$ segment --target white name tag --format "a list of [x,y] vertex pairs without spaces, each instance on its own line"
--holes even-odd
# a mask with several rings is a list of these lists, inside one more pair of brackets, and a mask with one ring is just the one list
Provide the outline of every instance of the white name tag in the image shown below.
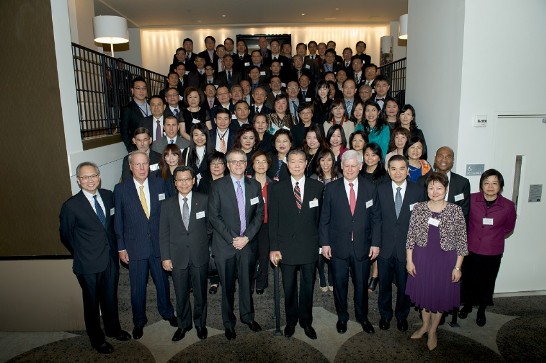
[[234,114],[233,113],[231,118],[234,120],[238,119],[236,118],[238,117]]
[[311,102],[312,100],[310,97],[306,97],[305,100],[307,102]]
[[318,199],[314,198],[316,199],[313,199],[313,200],[309,202],[309,208],[313,208],[318,207],[319,201],[318,203]]
[[253,198],[250,200],[251,205],[254,205],[259,203],[259,198],[257,197]]
[[160,193],[158,196],[159,201],[161,201],[165,199],[165,193]]
[[494,225],[493,220],[493,218],[483,218],[483,225]]
[[217,90],[219,86],[220,85],[214,85]]
[[264,71],[260,71],[260,75],[263,76],[267,75],[266,74],[266,72]]
[[151,171],[155,171],[159,169],[158,163],[154,164],[151,164],[149,167],[149,168]]
[[114,215],[115,213],[115,208],[111,208],[110,211],[110,215]]
[[281,83],[282,88],[283,87],[286,87],[286,83]]
[[188,75],[190,72],[191,71],[185,71],[185,75]]
[[280,66],[283,67],[284,66],[282,61],[281,63],[280,61]]
[[465,194],[461,193],[455,196],[454,197],[454,201],[457,202],[463,200],[464,200],[464,195]]
[[245,67],[249,67],[250,66],[250,62],[245,62],[244,65]]
[[202,177],[200,173],[196,175],[197,182],[198,180],[199,182],[202,178]]
[[430,217],[428,221],[428,224],[430,224],[434,226],[438,227],[438,226],[440,223],[441,222],[437,219]]
[[310,69],[310,65],[308,64],[306,64],[305,67],[306,69]]
[[319,255],[322,254],[322,247],[319,247]]
[[196,219],[200,219],[205,217],[205,211],[200,211],[202,212],[197,212],[196,215]]
[[193,124],[198,124],[202,122],[198,119],[193,118],[192,121]]
[[410,211],[413,211],[414,207],[416,203],[413,203],[412,205],[411,203],[409,207]]
[[372,205],[373,207],[373,200],[368,200],[370,201],[367,201],[365,205],[366,207],[366,209],[371,207]]

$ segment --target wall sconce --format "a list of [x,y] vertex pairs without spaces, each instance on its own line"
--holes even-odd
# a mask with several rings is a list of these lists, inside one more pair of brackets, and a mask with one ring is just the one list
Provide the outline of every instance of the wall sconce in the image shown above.
[[99,43],[111,44],[111,49],[112,57],[114,57],[114,51],[113,44],[120,44],[129,42],[129,38],[127,25],[127,21],[125,18],[117,16],[95,16],[93,19],[93,24],[95,37],[94,40]]
[[399,21],[399,34],[398,38],[401,39],[408,39],[408,14],[403,14],[405,15],[400,16]]

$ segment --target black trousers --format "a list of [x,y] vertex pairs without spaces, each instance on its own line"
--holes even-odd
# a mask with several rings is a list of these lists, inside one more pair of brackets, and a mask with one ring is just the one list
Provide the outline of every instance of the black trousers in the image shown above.
[[268,274],[270,261],[269,256],[270,249],[269,248],[270,243],[269,236],[269,231],[268,224],[264,223],[261,227],[258,236],[258,252],[256,276],[256,289],[264,289],[268,287]]
[[461,297],[462,302],[467,306],[472,306],[476,305],[486,307],[484,306],[493,305],[493,296],[496,280],[500,266],[501,260],[503,255],[480,255],[469,251],[469,255],[464,258],[462,268]]
[[[198,267],[190,265],[184,269],[173,269],[172,273],[173,285],[175,290],[178,327],[182,329],[187,328],[192,326],[192,320],[196,327],[205,327],[207,314],[207,284],[208,264]],[[193,289],[194,304],[193,315],[190,300],[190,289]]]
[[397,286],[396,299],[394,314],[397,320],[402,320],[407,319],[410,311],[410,307],[411,303],[409,297],[405,294],[407,277],[406,266],[406,261],[399,261],[396,257],[392,256],[389,258],[378,257],[379,286],[378,307],[381,317],[389,322],[393,318],[392,297],[392,287],[393,283]]
[[[280,264],[281,268],[284,292],[285,296],[285,308],[287,325],[295,326],[299,322],[302,327],[311,325],[313,320],[312,316],[313,298],[313,294],[315,278],[315,262],[307,264],[293,265]],[[299,288],[299,294],[298,291],[298,270],[300,275]]]

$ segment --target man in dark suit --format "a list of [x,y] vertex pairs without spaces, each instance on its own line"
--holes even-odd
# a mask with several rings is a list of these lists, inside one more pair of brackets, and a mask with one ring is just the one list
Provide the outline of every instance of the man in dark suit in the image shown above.
[[[134,145],[136,145],[136,149],[147,154],[149,158],[149,165],[150,171],[154,171],[158,169],[159,165],[158,164],[162,156],[161,154],[157,152],[150,149],[150,145],[152,144],[151,135],[148,129],[140,127],[135,130],[133,139],[132,140]],[[132,172],[130,168],[129,161],[129,155],[126,155],[122,162],[122,169],[121,182],[128,180],[132,178]]]
[[365,68],[368,64],[371,64],[371,58],[369,55],[365,54],[366,48],[366,43],[362,41],[358,41],[356,44],[355,48],[357,53],[353,56],[353,60],[355,58],[360,58],[362,61]]
[[179,127],[179,123],[175,116],[166,116],[164,118],[163,129],[164,127],[165,136],[158,140],[152,143],[152,150],[158,153],[162,154],[166,146],[170,144],[175,144],[182,150],[189,146],[189,142],[178,134]]
[[129,155],[129,162],[133,177],[115,186],[114,192],[115,200],[115,230],[120,260],[124,263],[129,265],[129,275],[131,291],[131,301],[134,327],[133,332],[133,339],[140,339],[143,334],[143,327],[147,323],[146,310],[146,286],[150,272],[157,291],[157,304],[160,315],[174,327],[179,326],[170,299],[168,278],[166,273],[161,266],[161,259],[159,243],[160,202],[165,199],[165,188],[163,180],[153,177],[148,179],[149,169],[149,160],[147,154],[141,151],[135,151]]
[[107,336],[121,341],[125,341],[131,338],[128,332],[122,330],[119,322],[117,293],[119,274],[119,264],[113,224],[114,206],[113,192],[103,189],[99,189],[100,181],[100,172],[97,166],[90,162],[82,162],[76,169],[77,182],[80,187],[81,191],[67,200],[63,205],[60,214],[60,232],[61,240],[73,254],[73,270],[82,289],[85,326],[92,345],[100,354],[110,354],[114,349],[106,340],[100,322],[101,312]]
[[265,105],[266,97],[267,99],[267,94],[266,90],[262,87],[256,87],[252,93],[253,104],[250,108],[250,112],[249,119],[251,122],[254,120],[254,116],[258,113],[263,113],[267,115],[268,114],[272,113],[272,109],[271,109]]
[[[176,305],[178,328],[173,336],[171,341],[178,341],[184,338],[186,332],[192,329],[192,320],[195,325],[198,337],[203,340],[207,338],[208,332],[206,327],[207,305],[207,280],[209,257],[209,243],[207,210],[208,200],[207,195],[191,192],[195,182],[195,175],[193,169],[187,166],[178,166],[173,173],[174,181],[178,194],[164,201],[161,206],[160,235],[160,245],[163,270],[172,272],[172,276],[176,297]],[[190,301],[190,290],[193,290],[194,304],[193,317]]]
[[147,93],[147,85],[145,80],[141,77],[135,77],[132,82],[131,91],[133,98],[130,102],[121,109],[120,122],[120,132],[122,140],[124,143],[128,152],[134,151],[134,147],[131,142],[131,139],[135,129],[139,127],[139,124],[142,118],[149,116],[151,114],[149,105],[146,101]]
[[206,49],[198,54],[198,56],[202,57],[205,61],[205,65],[209,65],[210,64],[217,72],[217,66],[219,57],[216,53],[215,49],[216,45],[215,39],[214,37],[209,35],[210,36],[206,36],[204,41],[205,43],[205,47]]
[[242,79],[242,72],[234,70],[234,63],[232,55],[226,54],[223,58],[224,70],[218,73],[217,78],[221,86],[226,86],[229,90],[234,85],[239,83]]
[[183,120],[182,115],[182,111],[185,107],[184,103],[180,99],[180,94],[177,88],[168,88],[165,93],[165,100],[167,104],[163,114],[165,120],[165,116],[174,116],[179,121]]
[[407,317],[410,310],[410,300],[405,293],[407,276],[406,267],[406,242],[410,219],[414,204],[425,200],[424,189],[413,183],[408,183],[406,179],[409,174],[407,159],[400,155],[395,155],[388,161],[388,172],[392,181],[382,183],[377,186],[377,197],[381,210],[382,227],[381,232],[381,247],[378,259],[379,277],[379,293],[378,306],[381,318],[379,322],[380,329],[388,330],[393,316],[392,301],[392,287],[393,281],[397,286],[396,304],[394,312],[397,322],[397,328],[401,331],[407,331],[408,327]]
[[237,50],[236,55],[235,53],[233,57],[234,63],[234,69],[237,71],[242,73],[245,68],[250,66],[251,62],[251,57],[248,53],[246,42],[243,40],[238,40],[236,46]]
[[361,324],[364,331],[369,334],[376,332],[368,319],[368,300],[367,283],[369,276],[371,261],[377,257],[379,253],[381,224],[380,212],[377,200],[376,187],[368,180],[358,176],[363,162],[362,155],[352,149],[344,153],[342,157],[343,177],[326,185],[320,221],[320,240],[323,256],[331,261],[334,279],[334,299],[338,320],[336,327],[339,334],[346,333],[349,316],[347,306],[348,281],[350,270],[354,287],[355,318]]
[[267,48],[268,44],[267,39],[265,36],[260,36],[258,40],[259,50],[262,60],[263,64],[265,65],[269,65],[271,58],[271,52],[272,51]]
[[235,140],[236,130],[231,127],[231,115],[229,111],[222,108],[217,108],[214,120],[215,124],[210,132],[210,139],[212,143],[212,148],[217,151],[221,152],[225,154],[231,149]]
[[221,282],[222,292],[222,316],[226,339],[231,340],[236,338],[235,325],[234,304],[235,282],[238,278],[239,306],[240,320],[253,331],[261,331],[261,327],[254,319],[254,310],[252,298],[251,285],[256,264],[257,236],[264,218],[264,205],[260,183],[253,179],[246,178],[244,174],[247,166],[246,155],[241,149],[232,149],[227,155],[228,167],[230,174],[214,182],[209,196],[208,217],[213,230],[212,249]]
[[159,140],[163,137],[163,115],[166,106],[163,99],[159,95],[155,95],[150,98],[149,103],[152,115],[142,118],[139,123],[138,127],[143,127],[149,130],[152,136],[152,142]]
[[[315,179],[305,178],[305,171],[307,163],[305,153],[301,150],[295,149],[288,154],[288,169],[291,175],[291,179],[272,184],[269,199],[269,213],[270,259],[275,266],[282,259],[281,268],[285,299],[286,323],[284,335],[290,338],[294,333],[295,327],[298,322],[308,337],[315,340],[318,336],[312,326],[313,293],[315,278],[315,269],[319,245],[318,232],[318,226],[323,190],[323,184]],[[298,270],[300,274],[299,296],[297,282]]]
[[201,90],[202,86],[205,82],[206,75],[205,74],[205,59],[200,55],[196,55],[194,63],[195,67],[188,75],[188,86],[196,87]]
[[195,70],[195,63],[196,53],[193,52],[193,43],[192,39],[186,37],[183,41],[183,46],[186,52],[186,70],[191,71]]

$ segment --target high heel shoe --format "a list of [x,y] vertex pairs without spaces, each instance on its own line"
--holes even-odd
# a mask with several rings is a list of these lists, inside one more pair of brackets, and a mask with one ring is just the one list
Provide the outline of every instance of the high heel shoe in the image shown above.
[[427,346],[430,351],[434,350],[437,346],[437,336],[435,332],[434,334],[430,334],[428,335]]
[[378,279],[379,278],[371,276],[369,280],[368,289],[371,291],[375,291],[376,287],[377,287]]
[[424,335],[428,333],[428,331],[426,330],[419,329],[412,334],[410,338],[413,339],[421,339]]

